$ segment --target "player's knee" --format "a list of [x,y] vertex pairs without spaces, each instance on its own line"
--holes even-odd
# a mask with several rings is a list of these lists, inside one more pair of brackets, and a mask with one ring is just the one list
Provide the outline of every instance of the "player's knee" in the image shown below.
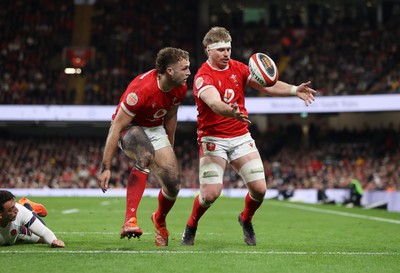
[[169,170],[160,168],[158,176],[161,178],[162,182],[163,185],[168,192],[171,196],[177,196],[181,188],[181,180],[178,172],[172,172]]
[[178,194],[181,188],[181,184],[179,179],[171,181],[167,186],[166,184],[166,187],[168,191],[171,195],[176,197]]
[[250,194],[250,197],[254,200],[262,202],[266,194],[267,188],[266,183],[264,179],[263,179],[255,181],[251,182],[250,182],[246,184]]
[[262,190],[252,191],[251,194],[252,199],[260,201],[263,200],[266,194],[266,189],[263,190],[261,189]]
[[165,190],[168,194],[169,196],[173,197],[177,197],[179,193],[180,189],[180,185],[165,185],[164,184]]
[[210,206],[217,200],[221,193],[221,191],[204,191],[206,192],[202,192],[200,196],[201,198],[201,202],[204,207]]

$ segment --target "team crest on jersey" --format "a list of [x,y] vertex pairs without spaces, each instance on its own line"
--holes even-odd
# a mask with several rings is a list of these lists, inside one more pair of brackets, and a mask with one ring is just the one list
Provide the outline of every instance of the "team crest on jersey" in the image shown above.
[[12,229],[10,232],[10,235],[13,236],[17,235],[17,230],[16,229]]
[[233,81],[236,85],[237,83],[237,76],[234,74],[233,73],[230,77]]
[[204,79],[201,77],[200,77],[196,79],[195,84],[196,88],[199,89],[201,88],[204,82]]
[[230,89],[226,89],[224,94],[224,98],[223,98],[226,103],[230,103],[233,99],[235,97],[235,93],[234,90]]
[[216,147],[217,146],[213,143],[206,143],[206,147],[208,151],[214,151]]
[[136,93],[130,93],[126,98],[126,100],[127,104],[131,106],[135,105],[138,101],[138,97]]

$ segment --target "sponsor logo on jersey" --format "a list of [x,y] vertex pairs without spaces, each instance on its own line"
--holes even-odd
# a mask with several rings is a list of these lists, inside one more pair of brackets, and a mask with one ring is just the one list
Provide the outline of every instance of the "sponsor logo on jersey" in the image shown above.
[[223,98],[226,103],[230,103],[234,98],[235,97],[235,93],[234,90],[230,89],[226,89],[224,94],[224,98]]
[[131,106],[135,105],[138,101],[138,97],[136,93],[130,93],[126,98],[126,100],[127,104]]
[[160,118],[166,115],[167,111],[166,109],[159,109],[153,116],[155,119]]

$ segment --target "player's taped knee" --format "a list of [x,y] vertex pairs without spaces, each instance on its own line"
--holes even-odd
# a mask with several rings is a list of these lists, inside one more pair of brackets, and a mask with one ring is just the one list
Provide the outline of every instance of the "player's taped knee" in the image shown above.
[[252,159],[244,164],[239,171],[239,173],[241,176],[244,182],[246,183],[258,180],[265,179],[264,167],[262,162],[261,159]]
[[207,163],[209,164],[204,164],[200,166],[200,184],[217,184],[222,183],[224,171],[222,167],[216,163]]

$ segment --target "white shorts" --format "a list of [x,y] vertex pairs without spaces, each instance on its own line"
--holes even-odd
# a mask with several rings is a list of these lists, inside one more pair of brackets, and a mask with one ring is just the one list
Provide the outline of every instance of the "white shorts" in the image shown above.
[[159,150],[162,148],[166,147],[170,147],[171,145],[167,135],[164,127],[160,125],[161,126],[151,127],[142,127],[144,131],[153,145],[155,151]]
[[248,154],[254,152],[258,151],[254,140],[251,136],[249,132],[241,136],[230,138],[223,138],[207,136],[201,138],[201,148],[203,156],[217,156],[223,158],[229,162]]

